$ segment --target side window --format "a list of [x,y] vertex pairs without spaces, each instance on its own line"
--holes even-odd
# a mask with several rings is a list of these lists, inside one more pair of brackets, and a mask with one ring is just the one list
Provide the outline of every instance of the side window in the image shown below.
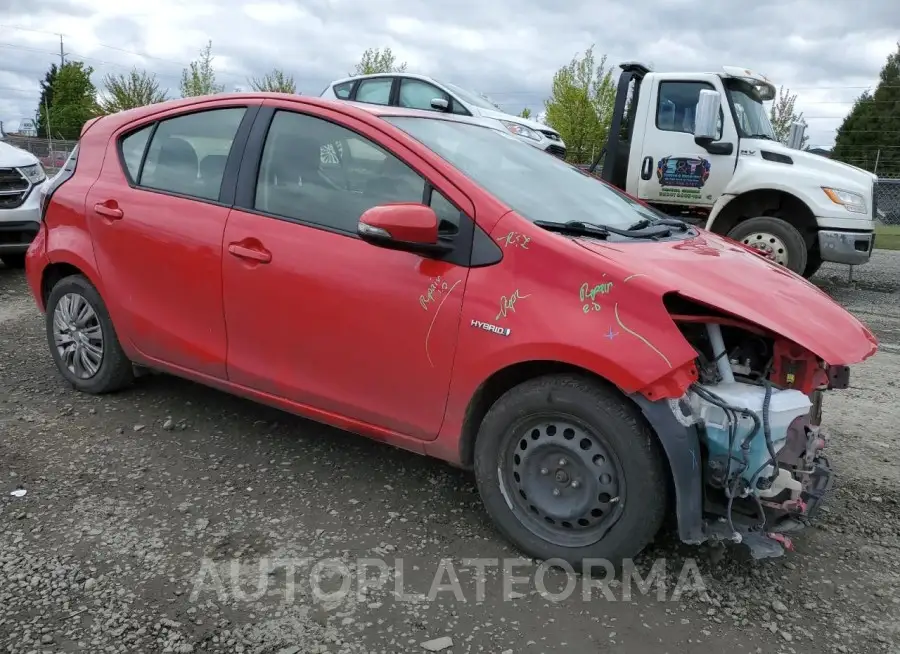
[[400,85],[398,105],[402,107],[435,111],[431,104],[432,100],[437,99],[443,99],[450,103],[452,102],[450,96],[433,85],[420,80],[414,79],[403,78]]
[[460,224],[461,212],[442,194],[437,189],[433,189],[431,194],[430,205],[435,212],[438,220],[439,230],[440,234],[454,234],[458,232]]
[[244,107],[202,111],[161,121],[151,140],[139,181],[140,186],[211,200],[218,198],[228,156],[237,131],[245,112]]
[[451,102],[451,113],[460,115],[464,115],[468,116],[472,115],[465,107],[463,104],[454,98]]
[[341,99],[349,99],[350,95],[354,82],[351,80],[334,86],[333,89],[335,96]]
[[121,142],[121,149],[126,171],[130,181],[134,182],[138,179],[140,165],[153,125],[152,124],[132,133],[125,137]]
[[[671,131],[694,134],[694,117],[699,96],[701,90],[706,89],[713,90],[713,86],[706,82],[686,81],[660,82],[659,88],[656,121],[656,128],[665,131]],[[720,115],[718,125],[718,139],[722,134],[722,111],[720,107]]]
[[355,100],[359,102],[383,105],[388,105],[390,100],[390,94],[393,81],[392,78],[373,78],[371,79],[362,80],[357,88]]
[[[257,185],[254,208],[259,211],[324,226],[356,235],[359,217],[369,208],[392,202],[422,203],[425,198],[426,186],[424,178],[393,155],[370,140],[348,129],[316,117],[285,111],[278,111],[270,127],[263,152]],[[460,211],[435,190],[431,194],[431,205],[438,215],[441,230],[448,235],[458,231]]]

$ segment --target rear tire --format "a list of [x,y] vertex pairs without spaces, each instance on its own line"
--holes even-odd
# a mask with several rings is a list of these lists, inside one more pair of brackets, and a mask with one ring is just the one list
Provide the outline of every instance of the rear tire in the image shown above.
[[580,571],[585,559],[606,559],[616,566],[639,553],[659,533],[668,503],[669,486],[665,461],[658,441],[633,405],[616,391],[579,376],[555,375],[529,380],[505,393],[489,410],[480,427],[475,446],[475,475],[483,503],[501,533],[520,550],[536,559],[562,559]]
[[76,390],[93,394],[109,393],[125,387],[134,380],[133,367],[121,347],[107,309],[99,293],[87,279],[79,274],[62,278],[52,289],[47,300],[46,319],[46,330],[51,354],[61,374]]
[[727,236],[748,246],[761,251],[766,257],[798,274],[803,274],[807,266],[808,252],[805,241],[801,233],[791,224],[781,218],[772,216],[763,216],[748,219],[740,223],[731,230]]
[[14,269],[24,269],[25,265],[25,253],[16,253],[14,254],[8,254],[0,255],[0,259],[7,268]]

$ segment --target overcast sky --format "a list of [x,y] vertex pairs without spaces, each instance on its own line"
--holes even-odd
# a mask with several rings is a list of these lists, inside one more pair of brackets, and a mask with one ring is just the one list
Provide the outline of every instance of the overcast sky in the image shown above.
[[294,75],[300,91],[318,95],[329,80],[347,75],[365,48],[389,46],[412,71],[428,74],[483,93],[514,114],[526,107],[540,111],[556,70],[591,44],[614,65],[627,59],[648,62],[657,70],[714,70],[723,65],[738,65],[755,70],[798,93],[798,106],[808,118],[810,145],[831,146],[837,126],[861,91],[876,84],[879,71],[900,35],[900,15],[895,0],[771,0],[700,2],[693,0],[461,0],[440,1],[388,0],[285,0],[254,2],[223,0],[0,0],[0,117],[8,131],[18,128],[20,120],[34,117],[40,80],[51,63],[59,60],[59,32],[63,34],[66,55],[95,67],[94,83],[99,86],[104,74],[125,72],[134,65],[153,71],[172,96],[177,96],[181,70],[211,38],[219,80],[229,90],[246,85],[246,78],[279,66]]

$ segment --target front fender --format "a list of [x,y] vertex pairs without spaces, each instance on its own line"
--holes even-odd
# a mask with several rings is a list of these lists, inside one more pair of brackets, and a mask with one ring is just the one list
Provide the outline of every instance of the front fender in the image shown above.
[[[628,396],[641,410],[645,418],[657,435],[666,454],[675,492],[676,512],[680,540],[689,544],[699,544],[707,540],[703,520],[702,463],[699,434],[689,406],[686,402],[678,400],[649,400],[639,393]],[[679,411],[681,415],[677,416],[675,411]]]

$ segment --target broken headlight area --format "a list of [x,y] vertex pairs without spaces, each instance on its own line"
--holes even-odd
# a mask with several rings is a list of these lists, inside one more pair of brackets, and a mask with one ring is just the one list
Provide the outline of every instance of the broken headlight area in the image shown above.
[[680,307],[670,314],[696,353],[697,378],[681,399],[669,402],[679,421],[696,425],[701,457],[703,523],[707,538],[746,543],[755,558],[775,557],[792,548],[790,534],[806,526],[832,484],[832,472],[824,452],[826,440],[821,421],[822,393],[831,388],[847,388],[849,371],[844,367],[830,367],[805,349],[748,323],[694,307]]

